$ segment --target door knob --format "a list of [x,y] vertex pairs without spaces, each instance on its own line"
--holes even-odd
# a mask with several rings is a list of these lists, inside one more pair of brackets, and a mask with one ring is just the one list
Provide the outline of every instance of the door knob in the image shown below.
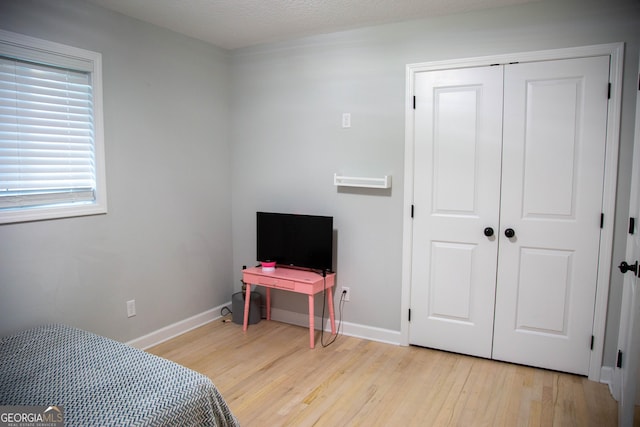
[[490,237],[494,235],[494,231],[492,227],[486,227],[484,230],[484,235],[488,237]]
[[511,228],[507,228],[505,231],[505,235],[507,238],[511,238],[515,236],[515,231]]
[[632,271],[636,276],[638,272],[638,261],[631,265],[624,261],[618,266],[618,267],[622,273],[627,273],[625,272]]

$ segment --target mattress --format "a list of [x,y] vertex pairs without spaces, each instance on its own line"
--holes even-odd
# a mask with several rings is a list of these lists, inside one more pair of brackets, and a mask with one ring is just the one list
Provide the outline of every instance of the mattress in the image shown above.
[[175,363],[102,336],[68,326],[56,324],[43,326],[0,338],[0,406],[43,405],[62,406],[66,426],[136,426],[157,425],[204,426],[235,426],[240,425],[215,386],[208,377]]

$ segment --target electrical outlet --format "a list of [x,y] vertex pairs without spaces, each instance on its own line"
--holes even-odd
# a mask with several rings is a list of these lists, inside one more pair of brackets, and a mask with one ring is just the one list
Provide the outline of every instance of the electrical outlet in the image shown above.
[[342,128],[350,128],[351,126],[351,114],[349,113],[343,113],[342,116]]
[[350,301],[350,288],[348,287],[342,287],[341,290],[341,297],[346,303],[346,301]]
[[127,315],[128,317],[132,317],[136,315],[136,313],[135,300],[129,300],[131,301],[127,301]]

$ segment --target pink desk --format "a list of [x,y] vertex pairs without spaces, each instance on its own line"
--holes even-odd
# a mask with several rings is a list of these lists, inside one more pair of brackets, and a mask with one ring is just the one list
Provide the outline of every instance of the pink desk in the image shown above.
[[261,267],[256,267],[243,270],[243,281],[247,284],[246,291],[243,325],[243,331],[247,331],[251,286],[249,285],[256,285],[266,287],[266,300],[267,320],[270,320],[270,293],[271,289],[277,289],[304,294],[308,295],[309,311],[310,346],[313,349],[315,345],[314,324],[314,295],[325,290],[326,287],[327,294],[332,335],[336,334],[335,324],[333,298],[333,288],[335,284],[335,273],[328,273],[324,279],[321,274],[310,271],[278,267],[273,272],[263,272]]

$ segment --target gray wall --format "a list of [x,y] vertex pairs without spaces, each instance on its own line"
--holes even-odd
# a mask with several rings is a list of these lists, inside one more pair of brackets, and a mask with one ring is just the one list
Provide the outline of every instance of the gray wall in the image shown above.
[[[108,205],[108,215],[25,223],[0,226],[0,335],[50,320],[64,322],[125,341],[135,338],[229,301],[232,288],[228,86],[229,75],[227,51],[108,11],[82,1],[50,1],[4,0],[0,2],[0,28],[102,53]],[[127,319],[125,300],[136,299],[138,316]]]
[[[333,215],[337,232],[337,286],[351,287],[351,301],[345,304],[344,318],[347,322],[399,331],[402,256],[405,65],[411,63],[618,42],[626,42],[625,75],[614,261],[624,258],[626,220],[627,216],[640,28],[640,8],[638,2],[585,1],[546,1],[531,4],[337,33],[237,50],[232,54],[232,123],[234,275],[238,281],[241,265],[255,263],[255,210],[268,210]],[[341,191],[332,185],[333,172],[358,176],[394,175],[392,191]],[[616,269],[612,274],[605,357],[605,364],[612,366],[617,338],[622,280]],[[304,311],[306,306],[299,296],[277,294],[273,306],[292,311]],[[352,129],[341,129],[342,112],[352,113]]]

